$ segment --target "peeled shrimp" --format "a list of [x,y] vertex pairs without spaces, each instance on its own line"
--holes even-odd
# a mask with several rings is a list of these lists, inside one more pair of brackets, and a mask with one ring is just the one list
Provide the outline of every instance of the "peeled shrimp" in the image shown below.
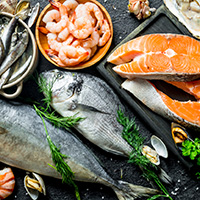
[[58,35],[58,39],[63,41],[66,40],[70,33],[68,29],[68,27],[64,28]]
[[78,6],[78,2],[75,0],[67,0],[62,4],[65,6],[66,6],[69,16],[70,15],[74,12],[75,8]]
[[46,23],[46,27],[49,31],[53,33],[57,33],[61,32],[65,27],[66,29],[69,20],[68,16],[67,9],[64,5],[59,2],[54,2],[53,4],[52,0],[50,0],[50,3],[54,6],[58,7],[59,8],[60,16],[61,14],[61,19],[60,21],[56,23],[57,22],[48,22]]
[[100,37],[100,36],[97,30],[94,29],[90,37],[86,39],[81,42],[83,47],[91,48],[97,45],[98,45]]
[[55,19],[56,22],[60,21],[60,16],[61,18],[60,13],[58,10],[53,9],[53,10],[48,11],[44,16],[42,20],[44,23],[51,22],[53,22]]
[[10,195],[11,195],[14,189],[15,185],[15,178],[13,173],[11,169],[12,168],[5,168],[2,170],[0,170],[0,199],[4,199],[8,197]]
[[80,47],[76,47],[67,45],[68,46],[63,46],[60,50],[58,56],[61,61],[67,66],[73,66],[78,64],[84,60],[88,55],[89,54],[84,48]]
[[63,45],[63,43],[62,42],[58,42],[57,39],[57,34],[53,33],[48,33],[47,36],[48,44],[51,49],[57,51],[58,53],[60,49]]
[[103,21],[103,24],[100,30],[100,32],[101,36],[98,43],[98,46],[104,46],[109,39],[111,35],[111,33],[109,25],[107,20],[105,18]]
[[90,2],[87,2],[84,4],[87,10],[94,15],[97,20],[96,28],[99,29],[101,28],[103,21],[104,17],[102,12],[99,7],[95,4]]

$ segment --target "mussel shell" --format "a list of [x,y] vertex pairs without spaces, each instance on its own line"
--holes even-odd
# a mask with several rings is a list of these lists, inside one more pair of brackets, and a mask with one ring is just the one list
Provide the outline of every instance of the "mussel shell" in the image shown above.
[[164,157],[165,158],[169,157],[168,156],[168,152],[167,149],[165,145],[161,139],[154,135],[151,137],[151,143],[154,148],[159,155],[160,156]]
[[42,177],[37,174],[33,172],[34,173],[32,173],[34,178],[38,181],[42,188],[42,192],[45,196],[46,194],[46,188],[43,180]]
[[171,127],[171,131],[173,139],[175,143],[176,144],[184,142],[187,138],[188,140],[189,135],[185,128],[180,125],[176,123],[172,122]]
[[24,20],[29,16],[30,10],[30,0],[23,0],[19,1],[15,9],[15,14],[16,14],[23,20]]

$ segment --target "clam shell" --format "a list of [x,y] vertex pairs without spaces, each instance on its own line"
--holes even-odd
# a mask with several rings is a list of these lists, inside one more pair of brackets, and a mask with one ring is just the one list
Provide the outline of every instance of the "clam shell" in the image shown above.
[[191,33],[193,36],[199,39],[200,39],[200,14],[199,10],[200,6],[196,3],[199,1],[192,1],[174,0],[164,0],[164,2],[166,6],[178,19]]
[[166,158],[168,157],[168,153],[167,149],[165,145],[162,141],[161,139],[154,135],[151,137],[151,143],[154,148],[158,154],[158,155],[163,157]]
[[158,165],[160,164],[160,161],[158,153],[150,147],[146,145],[144,145],[142,149],[142,154],[148,158],[153,164]]
[[9,1],[5,0],[1,0],[0,3],[0,12],[7,12],[13,14],[14,14],[15,10],[15,8],[17,5],[17,0],[11,0]]

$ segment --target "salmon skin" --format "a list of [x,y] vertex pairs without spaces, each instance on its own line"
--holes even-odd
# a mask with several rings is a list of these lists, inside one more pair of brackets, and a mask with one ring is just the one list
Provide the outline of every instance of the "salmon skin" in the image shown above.
[[200,77],[200,43],[196,40],[188,36],[183,35],[171,34],[151,34],[138,37],[120,46],[108,57],[107,61],[117,65],[112,69],[121,76],[125,78],[131,79],[136,78],[152,79],[156,79],[172,81],[190,81],[196,79]]
[[136,78],[137,79],[132,80],[128,80],[128,79],[122,83],[122,88],[130,92],[137,98],[153,111],[162,116],[172,121],[176,121],[184,126],[195,129],[196,130],[200,130],[200,101],[180,101],[171,99],[171,98],[156,88],[150,81]]
[[[0,119],[0,161],[9,165],[29,171],[48,176],[61,179],[61,175],[52,167],[50,165],[54,166],[49,145],[47,141],[44,126],[40,117],[36,113],[32,106],[22,105],[16,102],[9,103],[3,100],[0,100],[0,113],[2,117]],[[159,191],[148,188],[127,183],[127,182],[113,180],[107,173],[97,160],[95,155],[77,138],[70,133],[61,129],[55,128],[52,124],[45,120],[48,133],[53,142],[58,146],[62,154],[69,156],[65,160],[74,173],[75,177],[75,180],[79,181],[103,184],[113,189],[120,200],[132,200],[138,197],[157,193]]]

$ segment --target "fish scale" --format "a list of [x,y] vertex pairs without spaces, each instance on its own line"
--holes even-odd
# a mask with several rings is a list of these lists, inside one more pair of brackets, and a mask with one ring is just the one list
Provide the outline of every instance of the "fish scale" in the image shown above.
[[[51,165],[55,166],[52,160],[51,153],[46,137],[45,129],[42,120],[36,113],[33,107],[15,102],[9,103],[3,100],[0,100],[1,109],[0,110],[1,117],[0,122],[0,161],[9,165],[29,171],[48,176],[61,179],[61,176]],[[119,182],[114,180],[110,177],[99,163],[93,153],[88,148],[83,145],[83,143],[72,134],[64,130],[55,128],[51,123],[45,120],[48,133],[52,141],[60,148],[60,152],[69,157],[64,159],[75,174],[75,180],[79,181],[99,183],[112,188],[115,192],[119,199],[132,200],[139,196],[146,196],[157,193],[159,191],[152,189],[123,182]]]

